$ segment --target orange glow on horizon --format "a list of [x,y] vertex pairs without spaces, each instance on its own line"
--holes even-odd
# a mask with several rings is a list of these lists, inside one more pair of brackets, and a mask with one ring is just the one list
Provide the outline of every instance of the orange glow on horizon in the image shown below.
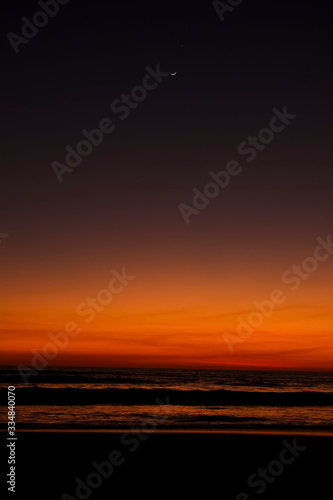
[[[333,273],[329,261],[323,262],[315,274],[301,284],[299,290],[293,292],[281,278],[283,270],[288,269],[291,260],[284,255],[274,255],[274,266],[257,262],[255,255],[252,262],[235,261],[234,254],[220,265],[201,263],[201,255],[182,255],[181,259],[171,252],[168,256],[165,249],[159,259],[139,263],[134,259],[126,268],[127,273],[136,275],[121,292],[113,295],[110,303],[102,306],[92,315],[87,313],[88,306],[81,307],[88,297],[97,297],[101,289],[106,287],[111,277],[110,265],[96,264],[95,273],[89,272],[83,275],[80,262],[68,268],[68,276],[56,268],[48,273],[45,281],[43,265],[36,265],[35,271],[24,277],[12,266],[11,285],[1,296],[0,346],[1,350],[0,361],[2,365],[30,364],[35,350],[41,353],[44,347],[51,342],[48,333],[63,332],[67,322],[76,322],[81,331],[77,336],[70,338],[67,347],[59,349],[58,355],[49,361],[49,366],[96,366],[204,368],[247,368],[321,370],[333,370],[333,339],[332,335],[333,313],[331,287]],[[272,313],[241,342],[234,342],[234,352],[230,352],[224,338],[226,333],[237,337],[240,316],[246,322],[251,312],[258,311],[253,302],[261,303],[269,298],[273,289],[280,289],[286,299]],[[85,315],[77,313],[79,304]]]

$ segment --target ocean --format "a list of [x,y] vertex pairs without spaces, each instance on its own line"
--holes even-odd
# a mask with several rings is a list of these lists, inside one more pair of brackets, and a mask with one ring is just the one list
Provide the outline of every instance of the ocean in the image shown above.
[[266,371],[236,371],[181,369],[68,368],[55,368],[42,371],[30,378],[30,384],[24,384],[16,368],[1,368],[0,373],[0,428],[7,428],[7,389],[10,384],[16,386],[16,429],[79,429],[96,430],[141,428],[155,430],[172,429],[176,430],[263,429],[314,429],[327,430],[333,428],[333,373]]

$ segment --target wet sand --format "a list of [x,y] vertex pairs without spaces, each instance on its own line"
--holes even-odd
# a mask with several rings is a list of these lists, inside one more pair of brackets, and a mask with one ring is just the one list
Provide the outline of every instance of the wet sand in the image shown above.
[[[17,465],[16,470],[17,492],[11,498],[22,499],[30,498],[47,500],[85,498],[97,499],[132,498],[136,497],[151,498],[216,498],[244,500],[263,499],[326,498],[326,493],[331,487],[331,464],[330,456],[333,443],[333,436],[319,433],[305,433],[301,431],[249,432],[245,429],[229,432],[174,432],[132,433],[118,431],[106,432],[50,432],[40,431],[18,432],[16,445]],[[293,444],[298,447],[294,453],[287,451],[285,455],[290,463],[283,465],[282,473],[277,463],[286,441],[292,449]],[[269,482],[257,476],[259,467],[267,470]],[[4,446],[7,435],[1,432],[1,439]],[[81,488],[77,489],[78,484],[75,478],[80,478]],[[268,474],[268,465],[276,475]],[[102,469],[97,469],[102,462],[107,462]],[[90,487],[85,487],[89,475]],[[252,486],[247,479],[252,475]],[[110,477],[102,477],[101,471]],[[2,461],[7,472],[8,465]]]

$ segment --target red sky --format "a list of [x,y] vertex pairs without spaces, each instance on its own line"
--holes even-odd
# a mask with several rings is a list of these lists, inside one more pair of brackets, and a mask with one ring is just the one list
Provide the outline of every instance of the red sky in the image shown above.
[[[48,27],[15,54],[8,40],[1,81],[2,139],[2,174],[0,186],[0,232],[10,235],[0,241],[0,364],[31,364],[32,350],[42,351],[50,341],[48,335],[63,331],[68,322],[76,321],[82,331],[48,364],[67,365],[214,367],[268,367],[322,370],[333,368],[333,256],[319,263],[318,269],[293,292],[290,280],[282,280],[282,275],[314,254],[317,238],[332,235],[332,92],[331,35],[330,14],[323,8],[300,8],[298,3],[288,1],[284,10],[278,2],[244,3],[222,23],[210,2],[153,2],[145,9],[135,1],[129,14],[127,2],[101,2],[93,24],[89,2],[80,7],[80,23],[74,3]],[[187,226],[179,210],[179,204],[193,204],[193,188],[201,190],[210,179],[209,172],[222,170],[234,159],[243,169]],[[117,128],[92,149],[60,184],[52,167],[53,162],[66,162],[66,146],[76,148],[83,138],[82,131],[95,129],[105,117],[112,120]],[[123,269],[136,278],[87,324],[76,308],[89,297],[94,297],[110,282],[112,269]],[[257,302],[265,300],[278,288],[286,299],[230,353],[224,334],[236,335],[240,316],[245,321]],[[166,77],[139,102],[133,103],[126,119],[112,111],[112,104],[144,82],[148,67],[178,74]],[[266,134],[275,108],[295,117],[279,132]],[[9,33],[19,27],[18,7],[14,1],[6,21]],[[244,145],[256,144],[256,157],[250,163],[244,153]]]
[[[106,256],[89,268],[84,256],[74,261],[66,257],[55,258],[53,268],[45,270],[43,260],[36,260],[27,272],[26,262],[14,259],[4,252],[8,259],[3,279],[8,279],[8,285],[1,298],[1,364],[31,363],[33,348],[41,353],[46,344],[51,343],[48,334],[63,331],[69,321],[76,322],[81,331],[77,336],[70,338],[67,346],[61,349],[50,365],[71,365],[230,368],[252,367],[314,369],[331,369],[333,356],[332,323],[333,318],[332,295],[330,290],[333,274],[331,259],[319,263],[318,268],[307,280],[300,280],[298,290],[291,291],[292,284],[282,280],[282,274],[311,254],[318,242],[310,240],[307,245],[289,245],[288,250],[272,252],[265,263],[258,252],[249,248],[244,254],[225,251],[223,260],[219,259],[220,247],[215,247],[208,260],[203,260],[199,248],[184,247],[181,254],[163,248],[163,242],[156,244],[154,256],[141,257],[129,253],[123,260],[128,262],[125,273],[136,276],[118,293],[113,295],[111,303],[97,306],[99,310],[89,314],[87,305],[80,305],[85,317],[77,313],[77,307],[89,297],[94,298],[110,282],[113,261],[108,267]],[[253,303],[267,300],[274,289],[280,289],[284,302],[275,306],[273,312],[241,342],[234,343],[234,352],[230,352],[224,340],[225,332],[236,336],[240,316],[246,322],[250,313],[256,309]],[[66,273],[58,271],[67,262]],[[119,258],[119,266],[113,269],[122,270]]]

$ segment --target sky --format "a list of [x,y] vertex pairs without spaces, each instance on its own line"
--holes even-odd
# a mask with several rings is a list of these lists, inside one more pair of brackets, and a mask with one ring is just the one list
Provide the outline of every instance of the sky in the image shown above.
[[[329,237],[333,234],[331,124],[333,70],[332,66],[331,9],[329,2],[320,5],[246,0],[224,13],[210,1],[133,2],[69,1],[36,32],[24,26],[24,18],[42,23],[46,16],[33,18],[41,8],[36,1],[4,1],[1,24],[2,44],[1,112],[2,164],[0,235],[0,361],[1,365],[31,364],[36,351],[41,355],[53,337],[59,340],[68,322],[75,322],[80,330],[47,363],[56,366],[118,366],[333,370],[332,303],[333,256],[329,250]],[[82,156],[73,157],[79,143],[102,124],[108,132],[92,135],[96,145],[81,146]],[[229,171],[229,184],[207,188],[212,173]],[[257,304],[270,299],[273,309],[265,316],[252,316]],[[240,322],[250,319],[258,324],[238,332]],[[126,283],[114,277],[115,271],[131,278]],[[279,304],[271,301],[273,291],[280,290]],[[65,162],[70,148],[75,167]],[[88,299],[96,301],[89,315]],[[217,195],[208,199],[203,190]]]

